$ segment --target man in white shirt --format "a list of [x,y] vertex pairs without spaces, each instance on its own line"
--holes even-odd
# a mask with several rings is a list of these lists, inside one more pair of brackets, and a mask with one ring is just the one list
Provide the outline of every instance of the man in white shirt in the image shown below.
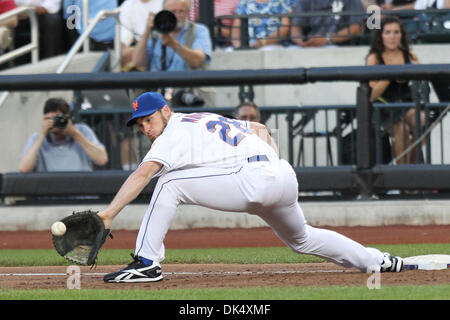
[[155,14],[162,10],[163,6],[163,0],[126,0],[122,3],[119,18],[121,27],[120,28],[120,37],[122,45],[122,66],[124,66],[131,61],[134,46],[139,40],[144,33],[148,16],[151,12]]
[[424,10],[429,8],[433,8],[440,9],[450,8],[450,0],[417,0],[414,5],[414,9],[419,10]]

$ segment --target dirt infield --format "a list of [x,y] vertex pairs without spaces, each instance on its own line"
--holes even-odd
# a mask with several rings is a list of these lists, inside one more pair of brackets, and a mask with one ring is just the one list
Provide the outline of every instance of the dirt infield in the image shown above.
[[[343,285],[348,286],[365,286],[368,276],[354,269],[345,269],[330,263],[314,263],[310,264],[292,264],[240,265],[217,264],[209,265],[163,264],[164,281],[147,284],[105,284],[102,280],[103,274],[116,270],[119,266],[99,266],[92,270],[88,267],[81,267],[81,288],[132,289],[178,289],[185,288],[262,286],[266,287]],[[282,242],[277,238],[269,228],[239,229],[208,229],[170,230],[165,241],[166,248],[256,247],[283,246]],[[364,244],[425,243],[450,243],[450,226],[436,226],[388,226],[379,228],[369,227],[348,227],[330,228]],[[66,267],[56,267],[0,267],[0,289],[32,289],[67,288]],[[431,284],[450,283],[450,269],[437,271],[406,271],[399,274],[382,274],[382,285]],[[0,232],[0,249],[25,248],[52,248],[50,232]],[[108,241],[105,248],[133,248],[137,231],[115,230],[113,241]]]
[[[285,246],[270,228],[263,227],[250,229],[240,228],[227,229],[217,228],[209,228],[178,230],[169,230],[164,243],[166,248],[172,249],[187,248],[207,248],[254,247]],[[363,244],[390,244],[413,243],[450,243],[450,225],[435,225],[419,226],[392,225],[380,227],[323,227],[340,233]],[[40,249],[53,248],[50,231],[0,231],[0,249]],[[105,244],[105,248],[134,248],[137,231],[119,230],[113,230],[114,239]]]
[[[344,269],[330,263],[307,263],[303,264],[271,264],[259,265],[247,264],[243,265],[213,264],[203,264],[187,265],[167,264],[163,266],[163,281],[151,283],[125,284],[103,283],[103,274],[117,270],[117,266],[99,266],[92,270],[88,267],[81,267],[81,275],[80,288],[85,289],[151,289],[155,290],[168,289],[217,288],[236,288],[260,286],[267,287],[310,286],[363,286],[367,284],[368,276],[353,269]],[[66,267],[59,267],[30,267],[0,268],[0,289],[67,289],[67,282]],[[382,274],[381,285],[430,285],[446,283],[450,283],[450,269],[434,271],[410,270],[395,274],[391,273]]]

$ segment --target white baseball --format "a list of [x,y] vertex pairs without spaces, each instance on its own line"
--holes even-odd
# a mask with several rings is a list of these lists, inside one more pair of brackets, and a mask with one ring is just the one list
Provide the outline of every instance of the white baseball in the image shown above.
[[54,223],[53,223],[51,227],[51,231],[54,236],[61,236],[65,234],[66,232],[66,226],[63,222],[59,221],[58,221]]

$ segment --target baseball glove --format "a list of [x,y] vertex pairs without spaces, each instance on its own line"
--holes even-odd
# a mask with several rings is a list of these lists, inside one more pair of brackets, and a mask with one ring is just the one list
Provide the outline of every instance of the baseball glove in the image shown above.
[[109,229],[105,229],[105,226],[102,220],[97,214],[98,213],[87,209],[87,211],[75,212],[71,215],[67,216],[60,221],[64,223],[66,227],[66,232],[61,236],[52,235],[53,243],[57,252],[66,259],[77,264],[94,266],[96,262],[98,253],[101,247],[105,242],[108,236],[112,237]]

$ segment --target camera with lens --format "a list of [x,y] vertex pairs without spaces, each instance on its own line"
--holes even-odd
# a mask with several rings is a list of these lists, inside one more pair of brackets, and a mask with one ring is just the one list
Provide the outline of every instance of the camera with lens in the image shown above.
[[166,10],[162,10],[155,15],[153,25],[153,29],[158,32],[162,34],[166,34],[170,33],[174,31],[177,25],[177,19],[175,15],[175,14],[170,11]]
[[68,122],[68,118],[66,116],[62,115],[55,115],[57,116],[53,117],[53,123],[54,121],[53,127],[58,128],[64,129],[67,126]]
[[185,89],[181,89],[176,91],[173,95],[172,99],[172,103],[175,105],[182,106],[200,106],[204,105],[204,100],[200,97],[193,93]]

